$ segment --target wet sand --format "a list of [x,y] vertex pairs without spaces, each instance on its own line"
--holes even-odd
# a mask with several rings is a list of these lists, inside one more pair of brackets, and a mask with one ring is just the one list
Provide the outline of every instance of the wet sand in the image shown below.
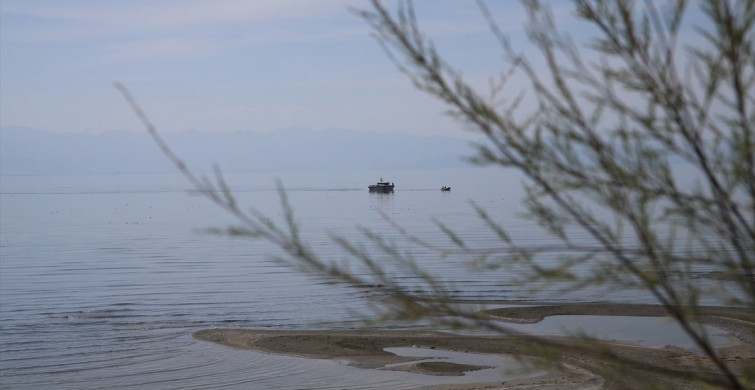
[[[464,352],[511,355],[534,363],[537,352],[522,336],[472,336],[441,332],[394,330],[312,331],[273,331],[246,329],[209,329],[193,332],[194,338],[227,346],[296,356],[345,360],[354,366],[371,369],[394,365],[396,369],[431,375],[458,375],[488,367],[442,362],[416,362],[417,358],[395,355],[383,349],[393,347],[416,347]],[[607,366],[602,358],[607,350],[599,348],[584,348],[584,344],[567,340],[561,337],[548,337],[548,341],[558,352],[561,365],[538,365],[546,374],[535,377],[504,382],[467,384],[463,385],[431,386],[423,389],[503,389],[526,388],[550,389],[619,388],[642,388],[646,382],[639,381],[637,375],[652,383],[677,384],[680,380],[679,372],[702,372],[712,369],[710,362],[699,355],[671,345],[661,348],[648,348],[620,342],[609,342],[605,344],[611,353],[622,358],[636,360],[654,369],[650,374],[624,370],[617,375],[615,367]],[[707,307],[702,310],[702,323],[726,329],[731,343],[717,349],[734,370],[755,369],[755,313],[746,309]],[[484,311],[486,315],[507,321],[522,323],[536,322],[549,315],[592,315],[659,316],[664,314],[661,307],[653,305],[582,304],[560,304],[513,307]]]

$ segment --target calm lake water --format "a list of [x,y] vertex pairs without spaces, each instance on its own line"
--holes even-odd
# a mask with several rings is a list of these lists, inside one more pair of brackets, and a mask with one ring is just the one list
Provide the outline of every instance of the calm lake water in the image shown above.
[[[328,284],[280,266],[271,258],[281,253],[268,243],[201,233],[203,228],[228,226],[235,221],[191,190],[179,174],[159,175],[63,176],[1,176],[0,181],[0,387],[4,389],[79,388],[197,389],[396,388],[470,380],[351,368],[341,362],[286,357],[231,349],[192,340],[191,331],[212,327],[237,327],[271,329],[350,329],[361,325],[353,313],[366,312],[369,294],[347,286]],[[342,261],[343,253],[328,237],[333,233],[364,243],[356,226],[368,227],[398,241],[399,236],[378,213],[380,209],[408,230],[438,245],[448,241],[433,222],[434,218],[457,230],[471,245],[495,245],[495,239],[479,220],[470,205],[471,198],[511,230],[519,243],[536,245],[549,243],[532,225],[517,218],[523,193],[519,177],[501,171],[476,168],[451,171],[425,171],[231,174],[225,176],[243,207],[254,207],[276,221],[282,219],[275,178],[282,180],[301,226],[304,239],[324,258]],[[532,300],[522,289],[494,272],[474,273],[451,259],[414,247],[416,260],[441,276],[454,279],[460,298]],[[626,302],[648,301],[642,294],[627,292],[611,297],[602,292],[589,291],[557,297],[567,301],[616,299]],[[372,194],[365,188],[381,177],[397,184],[394,194]],[[562,326],[555,322],[537,331],[547,333]],[[453,187],[451,192],[438,191],[444,184]]]

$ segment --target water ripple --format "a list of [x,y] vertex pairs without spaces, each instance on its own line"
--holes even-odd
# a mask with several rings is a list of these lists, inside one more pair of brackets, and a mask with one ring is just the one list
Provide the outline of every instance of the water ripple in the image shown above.
[[[201,234],[197,230],[234,223],[199,196],[186,196],[186,184],[176,175],[121,176],[115,177],[66,177],[4,178],[0,204],[0,387],[16,389],[304,389],[398,389],[450,381],[416,374],[357,369],[335,361],[295,358],[225,348],[191,339],[188,334],[197,329],[228,326],[259,329],[352,328],[361,325],[353,313],[362,313],[374,297],[368,291],[331,284],[294,273],[272,260],[280,251],[268,243]],[[345,252],[329,240],[330,233],[369,245],[356,227],[364,226],[400,243],[400,237],[377,213],[382,211],[414,233],[442,246],[449,244],[448,238],[431,222],[434,217],[458,229],[461,237],[473,245],[488,245],[494,237],[486,231],[467,202],[474,197],[495,219],[518,228],[512,236],[521,244],[548,244],[535,228],[514,218],[521,191],[489,173],[472,177],[468,171],[453,172],[425,171],[405,174],[424,184],[401,184],[404,189],[386,197],[368,193],[362,184],[364,175],[307,177],[291,185],[290,199],[300,221],[303,235],[324,258],[342,261]],[[472,299],[527,299],[522,287],[507,282],[500,272],[471,273],[460,259],[421,251],[414,252],[416,260],[444,278],[455,279],[455,296]],[[253,206],[278,222],[283,220],[276,187],[254,175],[236,175],[239,204]],[[409,277],[398,277],[416,292],[428,288],[423,282]],[[453,184],[454,192],[444,194],[431,187],[435,180],[441,185]],[[624,292],[621,299],[641,302],[648,297]],[[391,265],[389,258],[377,257],[400,276],[401,267]],[[564,300],[592,299],[588,296],[559,297]]]

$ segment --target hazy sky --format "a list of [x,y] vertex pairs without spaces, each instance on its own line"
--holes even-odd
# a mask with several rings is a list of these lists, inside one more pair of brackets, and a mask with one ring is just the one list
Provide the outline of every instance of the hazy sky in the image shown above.
[[[365,22],[347,8],[369,7],[367,2],[339,0],[160,0],[101,1],[97,0],[0,0],[0,126],[25,126],[58,132],[99,132],[113,130],[142,130],[139,124],[111,83],[117,80],[128,86],[162,132],[195,129],[208,131],[269,130],[292,127],[318,129],[331,128],[447,135],[460,135],[462,126],[442,114],[444,106],[415,90],[405,76],[399,73],[373,38]],[[435,0],[415,2],[420,24],[450,62],[458,66],[473,83],[482,86],[505,66],[475,1]],[[489,1],[490,7],[503,30],[519,45],[527,47],[523,31],[525,16],[519,1]],[[568,30],[573,23],[568,4],[557,0],[553,5],[560,24]]]
[[[212,131],[256,130],[263,131],[289,127],[323,128],[451,134],[458,132],[459,125],[439,114],[444,107],[414,90],[407,79],[398,72],[369,33],[368,25],[347,8],[369,6],[366,2],[339,0],[274,0],[262,1],[238,0],[87,1],[1,0],[0,39],[0,126],[26,126],[61,132],[98,132],[118,129],[139,130],[139,125],[111,83],[117,79],[129,87],[163,132],[193,129]],[[468,70],[470,78],[495,72],[500,63],[496,53],[490,53],[488,28],[473,1],[421,1],[417,6],[423,26],[453,60],[475,58]],[[517,1],[507,1],[496,12],[515,29],[521,29],[523,14]]]

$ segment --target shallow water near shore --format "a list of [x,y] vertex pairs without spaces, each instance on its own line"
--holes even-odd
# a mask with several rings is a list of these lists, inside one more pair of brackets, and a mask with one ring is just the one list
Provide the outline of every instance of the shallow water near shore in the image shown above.
[[[627,316],[573,315],[560,315],[547,317],[536,324],[506,324],[511,328],[521,332],[542,335],[565,335],[580,334],[603,339],[621,341],[652,348],[659,348],[669,345],[680,347],[692,351],[696,351],[694,341],[686,335],[679,326],[668,318]],[[714,345],[721,346],[728,344],[727,331],[721,328],[713,326],[704,326]]]
[[[226,348],[194,340],[188,335],[195,330],[213,327],[238,327],[268,329],[349,329],[362,326],[353,313],[366,313],[366,305],[374,300],[369,291],[329,283],[290,271],[271,258],[281,253],[267,242],[205,234],[200,229],[229,226],[235,222],[205,199],[190,190],[180,175],[60,176],[0,176],[0,387],[16,389],[141,388],[161,389],[220,388],[232,389],[303,388],[396,388],[448,382],[417,374],[360,370],[338,362],[287,357]],[[460,232],[470,245],[494,244],[495,237],[480,222],[469,203],[472,198],[499,221],[512,228],[518,243],[538,245],[550,243],[533,225],[517,219],[523,194],[519,177],[496,170],[474,169],[450,171],[342,172],[227,174],[227,179],[243,209],[253,207],[276,221],[283,220],[275,178],[281,179],[301,225],[303,238],[324,258],[342,261],[344,252],[330,241],[329,233],[364,242],[355,226],[369,227],[395,240],[398,236],[380,216],[378,209],[413,233],[439,245],[449,241],[432,221],[434,217]],[[419,251],[416,259],[438,275],[456,280],[457,294],[461,299],[537,299],[494,273],[474,273],[450,259]],[[587,291],[558,295],[562,302],[608,300],[635,303],[650,301],[640,292]],[[394,194],[370,194],[365,187],[381,177],[397,184]],[[673,331],[663,329],[657,338],[671,340]],[[438,190],[444,184],[453,187],[449,193]],[[602,336],[621,339],[610,332],[600,331]],[[560,328],[560,323],[543,322],[552,328]],[[548,298],[547,290],[538,299]]]

